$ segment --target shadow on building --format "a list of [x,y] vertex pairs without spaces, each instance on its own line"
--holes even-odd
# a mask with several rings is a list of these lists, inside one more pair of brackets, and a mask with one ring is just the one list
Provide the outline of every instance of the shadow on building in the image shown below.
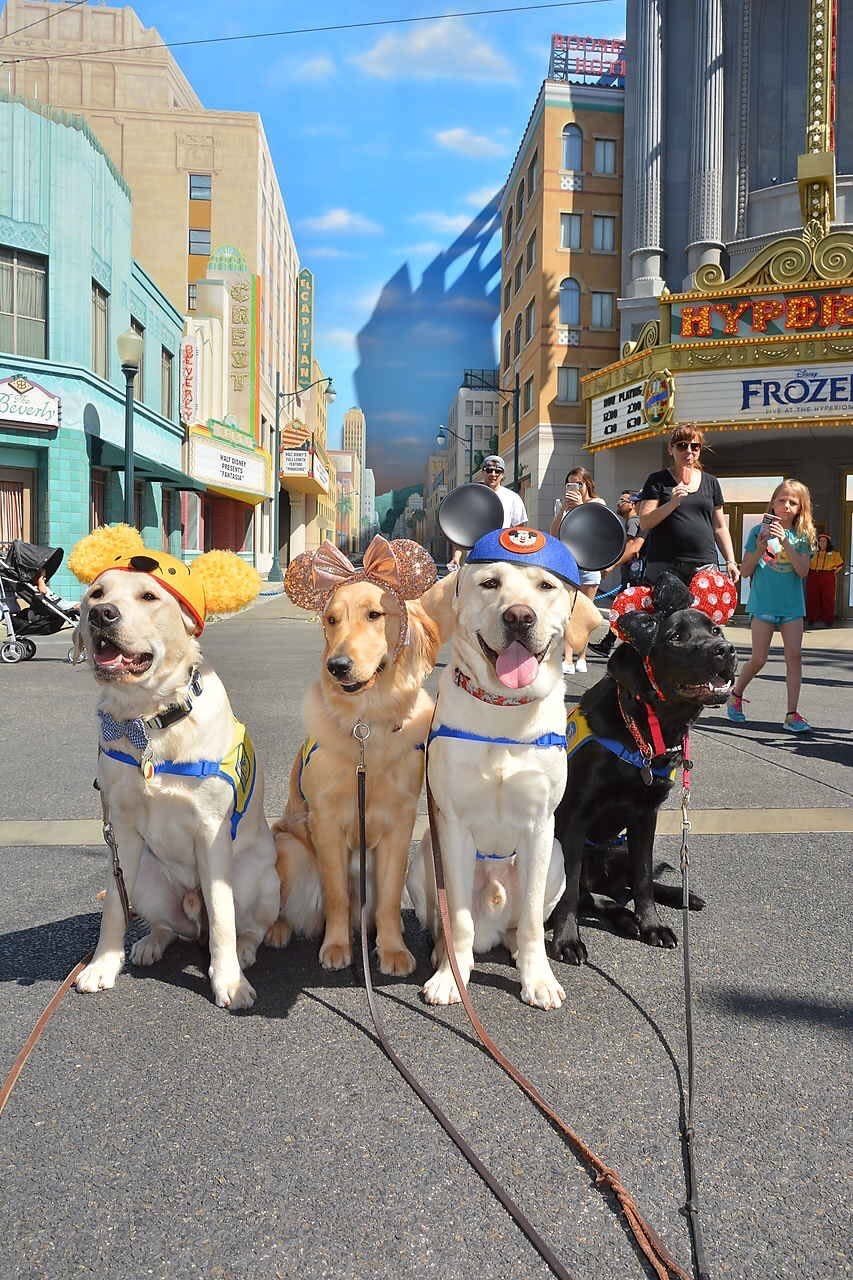
[[357,337],[360,362],[354,374],[358,402],[368,423],[367,464],[375,471],[377,492],[403,486],[422,474],[429,453],[434,450],[435,433],[460,382],[465,367],[491,368],[496,365],[494,329],[500,308],[500,220],[499,191],[447,250],[437,255],[423,272],[419,286],[413,290],[408,262],[404,262],[383,288],[372,315]]

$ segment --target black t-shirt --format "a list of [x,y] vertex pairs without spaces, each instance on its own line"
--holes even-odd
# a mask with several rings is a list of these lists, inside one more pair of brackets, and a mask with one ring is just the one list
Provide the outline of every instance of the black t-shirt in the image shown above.
[[[680,506],[647,533],[644,554],[649,563],[670,563],[684,559],[702,564],[716,563],[716,549],[712,520],[714,509],[723,505],[723,495],[718,479],[702,471],[699,489],[682,500]],[[668,502],[677,483],[668,468],[653,473],[646,479],[639,501],[656,500],[661,507]]]

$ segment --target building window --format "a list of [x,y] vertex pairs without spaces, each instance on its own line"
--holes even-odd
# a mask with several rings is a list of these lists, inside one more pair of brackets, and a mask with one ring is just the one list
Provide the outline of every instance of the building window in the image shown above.
[[502,407],[501,416],[501,430],[503,434],[509,429],[509,404],[505,403]]
[[515,215],[516,227],[520,226],[523,217],[525,198],[525,183],[522,177],[517,194],[515,208]]
[[106,522],[106,489],[108,472],[101,468],[92,467],[91,471],[90,490],[90,529],[94,530],[103,526]]
[[595,139],[594,150],[594,172],[600,174],[616,174],[616,141],[604,139]]
[[535,151],[527,169],[527,197],[529,202],[536,188],[538,177],[538,151]]
[[577,403],[579,396],[579,368],[562,366],[557,369],[557,401],[563,403]]
[[522,399],[523,401],[523,412],[527,413],[533,408],[533,390],[534,378],[532,376],[524,382]]
[[483,400],[476,400],[474,403],[474,416],[483,417]]
[[136,374],[133,383],[133,395],[135,400],[140,401],[144,401],[144,338],[145,330],[143,325],[131,316],[130,325],[131,330],[143,340],[142,352]]
[[514,270],[514,289],[516,293],[520,290],[523,278],[523,261],[520,257]]
[[466,400],[465,405],[465,415],[470,418],[473,414],[473,400]]
[[161,347],[161,414],[167,418],[173,418],[173,354],[164,347]]
[[187,309],[190,311],[197,309],[197,283],[193,282],[189,282],[187,288]]
[[580,286],[574,278],[566,278],[560,283],[559,302],[559,323],[576,327],[580,325]]
[[567,170],[578,171],[582,170],[582,148],[583,136],[579,127],[574,124],[567,124],[562,130],[562,169]]
[[525,319],[524,323],[525,335],[525,344],[530,342],[533,336],[535,329],[535,300],[531,300],[528,304],[525,310]]
[[189,196],[190,200],[199,200],[210,201],[212,197],[212,176],[208,174],[189,174]]
[[190,255],[209,255],[211,251],[211,233],[209,229],[204,230],[200,229],[190,229],[188,251]]
[[503,355],[503,363],[504,367],[508,367],[511,359],[511,334],[508,329],[504,336]]
[[92,285],[92,368],[94,373],[105,379],[109,376],[108,342],[109,324],[109,296],[105,290],[93,280]]
[[508,280],[504,285],[503,300],[504,311],[509,307],[512,293],[512,286],[511,281]]
[[505,221],[504,232],[504,239],[505,247],[509,246],[512,240],[513,228],[513,213],[512,208],[510,208]]
[[47,260],[12,248],[0,247],[0,352],[45,359],[47,352]]
[[593,248],[598,251],[607,252],[615,252],[615,230],[616,220],[614,216],[600,215],[593,215]]
[[536,255],[536,233],[534,232],[529,239],[526,246],[525,259],[525,269],[528,273],[535,265]]
[[516,357],[519,355],[521,347],[522,321],[522,315],[519,313],[515,321],[513,333],[513,353]]
[[579,250],[581,246],[582,214],[577,213],[560,213],[560,247],[564,249]]
[[613,293],[592,292],[592,312],[591,327],[598,329],[612,329],[614,325],[614,297]]

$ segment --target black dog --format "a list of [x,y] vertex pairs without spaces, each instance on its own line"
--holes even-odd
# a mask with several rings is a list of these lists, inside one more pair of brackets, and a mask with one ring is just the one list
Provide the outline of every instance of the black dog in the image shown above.
[[[677,767],[682,763],[684,734],[706,706],[722,704],[730,693],[736,668],[735,650],[707,615],[692,607],[691,593],[676,576],[663,573],[653,589],[654,612],[637,611],[623,615],[618,623],[622,640],[609,659],[607,676],[585,693],[569,722],[569,761],[566,791],[556,813],[556,835],[562,845],[566,871],[566,891],[551,917],[553,957],[580,965],[588,957],[577,926],[582,870],[584,894],[604,891],[616,898],[634,898],[634,912],[618,908],[613,915],[621,931],[656,947],[676,947],[676,935],[661,922],[655,906],[656,887],[653,882],[653,849],[658,809],[671,791]],[[626,858],[619,856],[616,838],[627,831]],[[659,900],[672,900],[676,893],[658,893]]]

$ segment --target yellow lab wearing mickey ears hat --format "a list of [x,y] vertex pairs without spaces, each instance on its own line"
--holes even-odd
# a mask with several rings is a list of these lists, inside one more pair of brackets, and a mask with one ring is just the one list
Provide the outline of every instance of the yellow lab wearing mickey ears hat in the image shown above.
[[[142,966],[157,962],[176,937],[198,939],[205,925],[202,898],[209,923],[210,979],[216,1005],[234,1010],[251,1006],[256,994],[243,972],[254,963],[257,948],[279,913],[280,897],[273,840],[263,812],[263,776],[248,732],[234,716],[223,684],[201,654],[198,639],[208,619],[244,608],[259,593],[258,573],[230,551],[210,551],[189,565],[162,551],[146,548],[137,530],[121,525],[97,530],[75,546],[68,561],[73,572],[87,585],[74,645],[81,647],[99,688],[99,741],[97,777],[105,811],[116,837],[118,856],[132,909],[150,924],[150,932],[132,946],[131,961]],[[77,978],[78,990],[91,992],[112,987],[123,965],[126,923],[119,886],[113,879],[108,890],[95,956]]]

